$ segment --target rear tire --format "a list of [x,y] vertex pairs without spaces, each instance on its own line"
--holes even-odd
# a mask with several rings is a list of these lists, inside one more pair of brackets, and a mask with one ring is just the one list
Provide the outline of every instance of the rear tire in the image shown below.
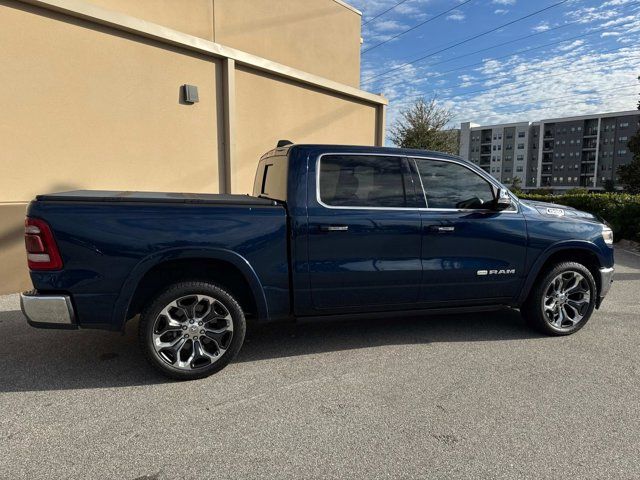
[[589,320],[594,310],[597,296],[597,288],[592,274],[584,265],[574,262],[564,262],[548,268],[537,280],[521,310],[522,315],[530,326],[547,335],[560,336],[573,334],[582,328]]
[[246,330],[246,322],[243,310],[230,293],[218,286],[204,282],[187,281],[174,284],[155,297],[141,313],[139,327],[139,342],[142,350],[152,366],[168,377],[180,380],[189,380],[203,378],[218,372],[231,362],[242,346]]

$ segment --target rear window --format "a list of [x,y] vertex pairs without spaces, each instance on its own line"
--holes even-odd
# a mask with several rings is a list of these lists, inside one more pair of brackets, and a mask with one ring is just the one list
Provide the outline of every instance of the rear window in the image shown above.
[[288,157],[284,156],[270,157],[262,162],[260,169],[263,175],[259,175],[254,186],[254,196],[264,197],[276,200],[286,201],[287,195],[288,161]]

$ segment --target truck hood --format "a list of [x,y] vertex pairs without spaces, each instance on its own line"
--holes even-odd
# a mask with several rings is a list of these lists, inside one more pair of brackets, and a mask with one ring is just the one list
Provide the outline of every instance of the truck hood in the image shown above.
[[535,210],[540,215],[558,218],[559,217],[565,217],[569,218],[590,220],[604,223],[602,219],[597,216],[590,213],[578,210],[574,208],[562,205],[538,201],[528,200],[520,200],[521,203]]

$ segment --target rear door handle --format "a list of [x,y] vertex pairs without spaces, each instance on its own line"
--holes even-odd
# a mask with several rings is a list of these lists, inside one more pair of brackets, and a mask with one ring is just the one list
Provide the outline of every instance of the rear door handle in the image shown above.
[[341,232],[348,231],[349,226],[343,225],[321,225],[320,227],[320,231],[327,232]]
[[455,231],[455,227],[453,226],[447,226],[431,225],[433,226],[429,226],[429,230],[433,232],[442,233],[451,233]]

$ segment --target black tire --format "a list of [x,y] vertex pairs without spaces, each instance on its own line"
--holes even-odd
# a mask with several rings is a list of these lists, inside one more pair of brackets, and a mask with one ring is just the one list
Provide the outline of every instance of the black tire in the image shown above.
[[[151,365],[165,375],[171,378],[181,380],[191,380],[207,377],[221,370],[232,361],[239,351],[243,343],[246,330],[246,322],[244,312],[232,295],[217,285],[198,281],[187,281],[173,284],[151,300],[140,315],[139,330],[139,342],[142,350]],[[169,345],[162,349],[159,345]]]
[[[589,320],[594,310],[598,291],[592,274],[584,265],[574,262],[563,262],[547,268],[538,278],[521,310],[522,315],[530,326],[547,335],[556,336],[570,335],[581,329]],[[579,277],[583,278],[576,284],[579,288],[572,293],[567,294],[555,293],[563,289],[556,289],[557,284],[567,284],[567,291],[572,291],[569,287],[574,279],[576,283]],[[570,313],[575,313],[574,319],[570,319]],[[588,300],[583,291],[588,291]]]

